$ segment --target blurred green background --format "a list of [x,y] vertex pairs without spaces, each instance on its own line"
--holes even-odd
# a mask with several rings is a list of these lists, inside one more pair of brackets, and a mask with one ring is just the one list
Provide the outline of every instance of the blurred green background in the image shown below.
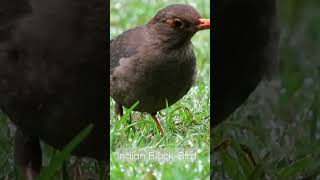
[[226,145],[215,152],[215,164],[213,165],[215,173],[215,179],[308,179],[320,179],[320,83],[320,0],[280,0],[279,3],[279,11],[281,28],[279,72],[270,83],[262,83],[257,90],[244,105],[216,130],[214,140],[214,146],[217,147],[222,144]]
[[[111,131],[110,137],[111,165],[110,179],[129,179],[140,180],[159,179],[168,180],[173,179],[177,180],[181,179],[200,180],[209,179],[210,175],[209,148],[210,96],[210,31],[200,31],[192,39],[197,57],[198,75],[197,83],[182,100],[162,111],[157,115],[164,128],[165,134],[163,138],[159,136],[158,131],[152,119],[148,114],[144,114],[137,112],[132,112],[132,122],[125,116],[120,121],[115,119],[113,102],[110,97],[111,108],[110,109],[111,113],[110,117]],[[111,0],[111,28],[110,39],[131,28],[145,24],[161,9],[170,4],[175,4],[179,3],[193,5],[203,17],[210,18],[210,0],[204,0],[122,0]],[[140,163],[129,162],[118,162],[114,152],[120,148],[142,149],[153,148],[159,149],[164,148],[194,148],[199,150],[196,162],[173,162],[168,163],[150,162]]]

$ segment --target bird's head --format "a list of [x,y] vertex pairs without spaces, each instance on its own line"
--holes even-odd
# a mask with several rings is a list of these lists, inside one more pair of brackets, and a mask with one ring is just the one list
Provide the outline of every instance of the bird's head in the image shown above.
[[184,44],[185,42],[189,42],[195,33],[201,30],[210,29],[210,19],[206,19],[202,18],[198,12],[191,6],[187,5],[175,4],[176,5],[171,5],[159,11],[154,17],[147,25],[155,37],[160,39],[175,46]]

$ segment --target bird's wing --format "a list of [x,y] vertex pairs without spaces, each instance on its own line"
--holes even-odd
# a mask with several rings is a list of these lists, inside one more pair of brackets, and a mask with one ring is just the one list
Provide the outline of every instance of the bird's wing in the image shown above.
[[29,3],[29,0],[3,0],[5,1],[0,1],[0,42],[7,37],[10,30],[14,25],[17,20],[21,17],[30,12],[31,12],[31,7]]
[[145,27],[141,26],[130,30],[125,32],[114,39],[110,41],[110,74],[112,73],[113,69],[120,65],[119,64],[120,59],[125,58],[132,59],[134,59],[129,57],[131,57],[138,53],[138,51],[139,47],[143,45],[144,39],[146,38],[146,34]]

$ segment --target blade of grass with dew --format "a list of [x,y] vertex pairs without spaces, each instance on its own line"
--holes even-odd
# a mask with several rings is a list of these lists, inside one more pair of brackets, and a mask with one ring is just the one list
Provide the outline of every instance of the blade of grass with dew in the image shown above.
[[64,161],[69,157],[70,157],[73,150],[89,135],[93,128],[93,125],[91,124],[88,126],[83,130],[75,137],[73,139],[70,143],[65,146],[65,148],[54,157],[49,165],[50,166],[48,166],[42,170],[38,178],[38,180],[48,180],[52,179],[57,171],[62,167]]

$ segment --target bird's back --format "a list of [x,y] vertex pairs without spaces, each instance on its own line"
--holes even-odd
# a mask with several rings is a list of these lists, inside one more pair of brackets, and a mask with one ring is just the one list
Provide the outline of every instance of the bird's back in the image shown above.
[[146,31],[145,26],[141,26],[129,30],[116,37],[116,38],[111,40],[110,45],[110,75],[114,69],[118,66],[120,65],[119,62],[121,58],[126,58],[131,57],[137,54],[138,52],[138,48],[142,47],[144,44],[142,43],[146,40],[144,39],[147,38],[148,34]]

